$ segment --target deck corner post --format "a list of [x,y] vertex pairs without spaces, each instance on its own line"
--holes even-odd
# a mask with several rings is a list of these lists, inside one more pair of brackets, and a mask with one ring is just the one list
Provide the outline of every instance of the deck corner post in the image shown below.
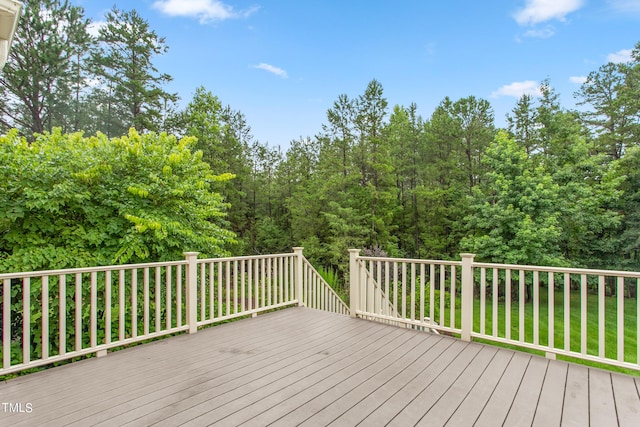
[[462,278],[461,301],[461,340],[469,342],[471,339],[471,333],[473,325],[473,263],[475,254],[467,253],[461,253],[462,265]]
[[293,250],[296,256],[295,279],[295,297],[297,301],[298,306],[304,306],[303,295],[303,247],[294,247]]
[[187,286],[186,299],[187,320],[189,326],[188,333],[193,334],[197,332],[197,263],[197,259],[199,252],[183,252],[188,262],[186,274],[186,282]]
[[360,292],[360,287],[361,285],[359,281],[360,279],[358,260],[360,249],[349,249],[350,259],[349,281],[350,285],[350,316],[354,318],[357,317],[357,312],[359,309],[359,304],[358,304]]

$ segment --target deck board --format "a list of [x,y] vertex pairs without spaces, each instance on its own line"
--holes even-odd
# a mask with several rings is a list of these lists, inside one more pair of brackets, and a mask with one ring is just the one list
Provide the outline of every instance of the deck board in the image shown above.
[[513,356],[513,353],[498,351],[490,364],[477,382],[465,397],[462,403],[458,406],[453,414],[447,421],[445,425],[454,426],[469,426],[474,424],[482,412],[492,394],[505,372]]
[[477,362],[478,356],[482,351],[481,346],[469,345],[446,368],[439,373],[434,380],[421,390],[419,394],[412,399],[391,421],[388,425],[395,426],[400,426],[417,425],[425,414],[443,395],[460,377],[463,373],[466,367],[473,363]]
[[589,413],[591,425],[598,426],[617,425],[617,420],[616,407],[614,399],[611,375],[609,373],[594,369],[589,371]]
[[431,384],[469,345],[460,341],[456,341],[444,351],[438,355],[434,361],[423,368],[421,372],[405,385],[399,387],[390,398],[368,415],[363,421],[363,425],[370,426],[382,426],[386,425],[395,418],[400,411],[404,409],[408,402],[412,401],[423,391],[425,386]]
[[[308,363],[298,369],[279,372],[274,376],[274,380],[263,386],[242,395],[233,399],[223,406],[213,405],[208,401],[196,408],[198,418],[193,420],[193,425],[206,425],[210,422],[219,422],[231,425],[235,424],[226,418],[255,405],[263,406],[266,404],[283,402],[283,411],[288,409],[288,398],[295,396],[305,396],[309,395],[322,399],[324,392],[344,377],[348,377],[358,370],[361,364],[366,366],[376,361],[387,351],[406,342],[410,337],[405,332],[389,331],[368,344],[358,349],[352,347],[348,347],[331,357],[321,353],[317,355],[319,363]],[[170,418],[169,422],[173,423],[174,418]],[[180,421],[186,418],[180,417]]]
[[31,403],[33,412],[16,414],[0,411],[0,425],[106,425],[231,425],[260,426],[270,424],[282,426],[301,425],[365,426],[388,425],[531,425],[640,425],[640,398],[638,378],[580,366],[448,337],[302,308],[291,308],[202,330],[193,335],[182,335],[112,353],[105,357],[85,360],[0,383],[0,395],[5,402]]
[[632,378],[624,377],[615,375],[617,376],[612,376],[612,383],[614,392],[618,421],[621,426],[637,427],[637,421],[640,416],[640,408],[637,407],[638,391]]
[[528,365],[527,369],[523,377],[505,422],[506,426],[527,425],[531,425],[535,414],[547,369],[549,361],[543,358],[533,357]]
[[579,427],[589,425],[589,368],[577,365],[569,365],[565,387],[565,393],[561,425],[564,427]]
[[[321,412],[328,406],[342,398],[359,385],[365,382],[373,376],[387,369],[391,369],[392,365],[408,351],[411,352],[422,340],[414,334],[405,330],[406,338],[395,348],[387,347],[353,364],[347,369],[341,370],[315,384],[311,387],[289,399],[294,409],[287,413],[279,410],[279,417],[275,425],[287,425],[292,424],[296,425],[307,422],[313,425],[325,425],[332,421],[331,419],[321,419],[328,414]],[[259,421],[269,421],[269,419],[261,417]]]
[[533,427],[545,427],[557,425],[561,424],[565,386],[568,368],[568,364],[564,363],[549,363],[536,409],[533,422]]
[[404,386],[412,380],[437,359],[446,350],[454,343],[454,341],[438,337],[436,342],[430,341],[431,345],[428,350],[421,355],[414,363],[408,365],[387,382],[383,384],[377,389],[372,389],[366,397],[358,402],[354,402],[353,406],[343,413],[338,416],[332,423],[332,425],[356,425],[361,422],[377,409],[381,407]]
[[483,347],[475,359],[461,373],[456,380],[438,400],[434,404],[427,413],[422,415],[417,425],[444,425],[448,420],[456,411],[458,407],[464,400],[470,391],[479,380],[491,363],[498,352],[498,348]]
[[[195,412],[204,405],[224,405],[255,389],[259,389],[275,379],[279,379],[287,372],[321,358],[321,354],[327,347],[327,343],[331,343],[328,348],[338,347],[351,336],[363,339],[386,332],[384,328],[371,330],[359,325],[345,325],[340,328],[326,328],[326,323],[316,326],[314,334],[305,333],[303,337],[288,333],[285,345],[256,352],[252,357],[242,358],[217,369],[205,376],[188,376],[175,378],[183,381],[165,390],[158,390],[134,400],[127,400],[126,407],[113,408],[102,414],[100,418],[105,424],[133,422],[148,424],[168,419],[177,422],[181,419],[185,422],[189,420],[189,413]],[[283,355],[282,350],[288,350]]]
[[[419,365],[430,349],[434,348],[434,340],[443,341],[434,334],[428,339],[421,339],[412,348],[408,348],[401,354],[387,367],[377,372],[362,382],[352,383],[350,390],[342,394],[334,393],[332,401],[319,411],[310,415],[301,425],[328,425],[335,422],[362,401],[368,400],[375,391],[388,389],[390,382],[410,367]],[[370,408],[379,406],[369,400],[365,405]],[[358,418],[349,422],[353,425],[358,423],[363,418]],[[304,411],[308,406],[299,406]],[[341,422],[347,422],[344,417]]]
[[519,388],[523,377],[532,358],[532,356],[522,353],[515,353],[497,385],[475,423],[476,426],[484,426],[489,427],[497,425],[502,425],[508,414],[514,399]]

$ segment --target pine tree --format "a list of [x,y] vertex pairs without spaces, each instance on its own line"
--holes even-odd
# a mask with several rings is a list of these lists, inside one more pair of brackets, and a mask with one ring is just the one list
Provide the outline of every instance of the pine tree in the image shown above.
[[89,50],[93,44],[87,32],[88,20],[84,18],[84,12],[81,7],[73,6],[67,1],[53,0],[28,0],[14,39],[9,59],[0,77],[0,96],[3,100],[0,104],[0,124],[5,130],[12,127],[17,128],[26,135],[51,129],[55,126],[59,126],[66,130],[76,130],[80,125],[78,109],[76,102],[88,76],[81,70],[84,60],[82,52]]
[[115,7],[106,14],[106,24],[100,28],[98,39],[100,43],[99,48],[93,56],[92,61],[102,82],[102,87],[97,91],[95,99],[98,103],[99,116],[103,130],[107,135],[115,135],[125,133],[130,126],[141,131],[146,130],[159,131],[163,121],[163,110],[166,104],[177,100],[177,95],[163,91],[162,86],[173,79],[170,75],[158,72],[152,62],[153,56],[165,53],[168,49],[164,39],[151,30],[148,23],[135,11],[121,11]]

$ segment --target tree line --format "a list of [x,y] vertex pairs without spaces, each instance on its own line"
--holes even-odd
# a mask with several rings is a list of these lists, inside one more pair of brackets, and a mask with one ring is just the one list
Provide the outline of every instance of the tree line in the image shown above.
[[497,129],[490,101],[473,96],[457,99],[444,98],[428,118],[419,116],[416,104],[389,106],[381,83],[373,79],[358,96],[339,95],[328,110],[320,134],[291,141],[286,151],[255,140],[244,114],[224,105],[208,88],[199,87],[184,110],[176,108],[177,96],[162,89],[172,78],[154,68],[153,59],[169,48],[136,11],[110,10],[97,38],[90,35],[83,9],[59,0],[28,1],[1,82],[0,124],[4,133],[14,127],[29,140],[60,127],[63,133],[82,131],[90,135],[100,132],[110,137],[126,135],[131,126],[142,132],[160,132],[198,138],[194,147],[215,174],[233,173],[234,179],[210,182],[211,191],[223,195],[227,205],[225,226],[237,236],[224,244],[230,252],[240,254],[280,253],[300,244],[313,262],[345,272],[348,247],[364,248],[368,254],[453,259],[462,251],[473,251],[479,260],[526,264],[565,265],[580,267],[638,269],[640,238],[640,43],[636,44],[629,63],[607,63],[591,73],[575,94],[580,110],[564,109],[549,79],[539,85],[540,96],[523,95],[508,115],[506,129]]
[[110,137],[126,135],[131,126],[141,131],[156,131],[166,128],[166,121],[177,101],[177,95],[165,91],[162,86],[171,81],[171,76],[159,72],[153,65],[152,58],[167,51],[166,40],[156,34],[135,10],[125,11],[113,7],[106,15],[104,25],[100,26],[97,37],[90,34],[90,20],[84,17],[84,9],[69,4],[68,0],[27,0],[16,32],[9,59],[0,84],[0,125],[3,129],[16,128],[32,140],[32,133],[51,132],[54,127],[60,127],[65,133],[80,131],[91,134],[101,131]]

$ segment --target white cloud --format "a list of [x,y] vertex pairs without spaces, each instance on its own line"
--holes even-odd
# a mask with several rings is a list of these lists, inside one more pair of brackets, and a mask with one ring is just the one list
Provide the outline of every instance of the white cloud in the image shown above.
[[279,76],[283,78],[288,78],[286,71],[278,67],[273,66],[269,64],[263,63],[256,65],[253,66],[253,68],[260,69],[262,69]]
[[526,81],[518,82],[514,82],[507,85],[501,87],[490,95],[493,99],[500,96],[511,96],[516,98],[520,98],[524,94],[530,95],[536,97],[541,96],[539,85],[536,81],[528,80]]
[[218,0],[158,0],[153,3],[153,7],[159,10],[163,13],[172,16],[197,17],[201,23],[238,18],[247,17],[257,11],[257,6],[243,11],[236,11],[233,7]]
[[527,0],[526,5],[523,9],[515,13],[514,18],[521,25],[531,25],[555,19],[564,21],[566,15],[577,10],[582,7],[584,0]]
[[586,82],[587,81],[587,77],[585,76],[573,76],[569,77],[569,79],[570,82],[576,84],[582,84]]
[[608,62],[619,63],[623,63],[630,62],[632,59],[632,50],[630,49],[623,49],[619,51],[614,53],[609,54],[607,57]]
[[626,13],[640,13],[640,0],[608,0],[608,2],[613,9],[619,12]]
[[526,37],[543,38],[548,38],[552,37],[555,33],[555,32],[552,26],[548,26],[543,29],[536,29],[538,30],[532,29],[527,31],[522,35]]
[[87,27],[87,31],[91,36],[96,37],[99,35],[99,29],[106,25],[106,21],[92,21]]

